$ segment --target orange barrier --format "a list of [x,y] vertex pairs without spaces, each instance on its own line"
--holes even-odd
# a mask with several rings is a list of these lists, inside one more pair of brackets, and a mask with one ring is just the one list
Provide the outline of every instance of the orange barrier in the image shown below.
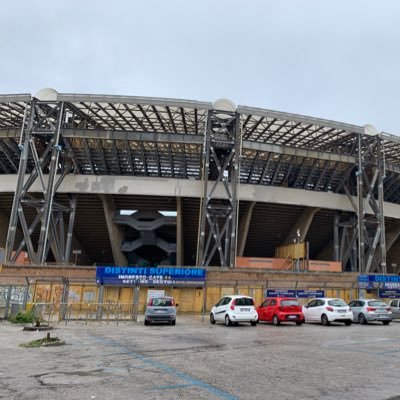
[[288,259],[280,258],[269,258],[247,257],[236,257],[236,268],[260,268],[264,269],[285,270],[289,270],[291,267],[291,263]]
[[[282,270],[288,270],[293,269],[292,260],[291,258],[286,259],[282,258],[270,258],[248,257],[236,257],[236,268],[257,268],[261,269]],[[342,262],[321,261],[309,260],[308,263],[308,268],[305,270],[316,272],[342,272]],[[306,261],[303,259],[304,264],[306,265]]]
[[322,272],[342,272],[342,264],[341,262],[321,261],[312,261],[310,260],[308,264],[308,269],[309,271]]

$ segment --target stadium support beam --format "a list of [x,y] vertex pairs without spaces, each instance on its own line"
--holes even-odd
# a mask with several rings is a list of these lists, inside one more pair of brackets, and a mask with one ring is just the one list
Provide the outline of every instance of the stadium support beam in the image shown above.
[[99,196],[102,202],[105,217],[111,246],[115,265],[122,266],[127,265],[127,259],[125,255],[121,250],[121,246],[124,239],[121,229],[113,220],[116,209],[112,197],[107,195],[99,194]]
[[[219,264],[224,267],[234,267],[236,255],[237,213],[238,200],[237,195],[239,180],[240,157],[241,149],[240,116],[235,112],[211,110],[207,114],[206,131],[204,136],[202,182],[203,188],[200,206],[200,225],[197,255],[197,265],[206,266]],[[222,187],[227,199],[216,199],[216,190],[219,185]]]
[[[357,206],[358,226],[358,251],[359,273],[377,272],[382,273],[387,273],[386,260],[386,241],[384,217],[384,198],[383,181],[385,177],[385,159],[383,142],[378,134],[373,136],[365,132],[364,135],[358,134],[358,155],[357,188],[358,202]],[[367,215],[366,209],[369,206],[373,214]]]
[[[47,261],[48,255],[51,247],[55,259],[62,263],[68,262],[71,238],[68,234],[65,238],[65,221],[69,215],[68,232],[72,234],[76,201],[76,196],[70,196],[68,205],[62,204],[56,201],[55,195],[64,178],[73,168],[72,160],[65,154],[61,132],[61,126],[65,117],[64,103],[48,101],[44,102],[34,99],[27,106],[18,147],[21,153],[14,197],[7,238],[5,256],[5,262],[15,263],[19,254],[26,248],[31,263],[43,264]],[[16,233],[19,228],[23,233],[23,239],[17,246],[16,239]],[[33,221],[29,221],[29,208],[37,209]],[[29,193],[36,183],[39,188],[35,197]],[[37,247],[32,238],[36,231],[39,236]]]
[[241,257],[243,256],[247,240],[248,234],[249,229],[253,212],[256,202],[247,202],[245,208],[244,213],[240,221],[238,232],[238,239],[237,256]]
[[[358,154],[355,171],[349,174],[347,181],[343,183],[343,187],[352,207],[352,214],[343,220],[341,215],[336,212],[334,224],[334,258],[342,261],[344,269],[362,273],[369,273],[373,272],[382,273],[387,273],[386,258],[386,247],[384,190],[383,186],[386,171],[384,143],[381,136],[371,126],[366,126],[364,133],[360,133],[355,137],[354,144]],[[348,264],[350,261],[350,269]]]
[[177,266],[181,266],[184,265],[184,245],[183,222],[183,217],[182,198],[177,196],[176,201],[177,214],[176,221],[176,262]]
[[284,242],[286,244],[293,243],[294,239],[301,242],[304,242],[312,222],[315,215],[320,209],[317,207],[307,207],[303,212],[296,222],[293,226],[290,232],[287,236]]

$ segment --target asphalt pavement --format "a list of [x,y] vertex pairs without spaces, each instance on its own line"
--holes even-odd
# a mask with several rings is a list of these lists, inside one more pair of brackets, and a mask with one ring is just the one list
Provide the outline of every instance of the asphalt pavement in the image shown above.
[[144,326],[142,322],[108,323],[95,323],[88,325],[80,321],[56,325],[51,334],[66,340],[66,346],[42,348],[21,348],[18,344],[46,336],[44,332],[23,332],[20,326],[0,321],[0,399],[43,400],[52,399],[80,400],[163,399],[290,399],[391,400],[400,399],[400,322],[394,322],[387,326],[380,324],[362,326],[355,324],[349,327],[342,325],[323,327],[317,324],[278,326],[260,324],[255,327],[246,324],[230,327],[221,324],[211,325],[196,316],[178,316],[177,325]]

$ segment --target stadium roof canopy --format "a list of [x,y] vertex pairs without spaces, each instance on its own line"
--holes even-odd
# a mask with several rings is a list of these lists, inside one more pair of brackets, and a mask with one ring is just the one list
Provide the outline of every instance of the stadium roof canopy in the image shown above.
[[[73,159],[76,173],[100,175],[130,175],[193,179],[200,179],[202,149],[207,111],[213,107],[213,103],[173,99],[102,95],[62,94],[57,92],[53,100],[46,100],[50,112],[54,101],[63,102],[67,112],[62,131],[65,148]],[[243,106],[238,106],[237,111],[240,115],[242,138],[242,158],[240,176],[241,183],[280,186],[320,191],[329,191],[343,193],[343,183],[354,171],[357,160],[357,136],[366,132],[364,127],[281,112]],[[0,95],[0,174],[17,173],[20,153],[17,147],[26,106],[33,97],[29,94]],[[386,163],[385,200],[396,203],[400,201],[400,138],[384,133],[379,133],[384,142]]]

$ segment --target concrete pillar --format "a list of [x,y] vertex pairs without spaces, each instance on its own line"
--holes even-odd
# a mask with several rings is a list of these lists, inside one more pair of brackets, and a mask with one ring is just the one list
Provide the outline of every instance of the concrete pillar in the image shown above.
[[[0,210],[0,248],[5,248],[6,244],[7,235],[9,226],[9,216],[6,212],[5,210]],[[21,229],[19,228],[18,227],[16,234],[16,240],[15,238],[16,243],[20,243],[20,242],[23,238],[23,234]]]
[[0,248],[5,248],[7,236],[8,229],[9,223],[9,219],[3,211],[0,211]]
[[177,212],[176,223],[176,263],[179,267],[180,266],[184,265],[184,247],[183,224],[183,217],[182,198],[177,196],[176,201]]
[[256,202],[248,202],[246,205],[243,216],[242,217],[239,224],[238,235],[237,257],[242,257],[244,253],[246,243],[250,224],[254,207],[256,204]]
[[[312,222],[315,214],[321,209],[317,207],[309,207],[304,210],[302,214],[292,228],[284,243],[286,244],[293,243],[293,239],[299,239],[300,242],[304,242]],[[299,229],[300,236],[296,235]]]
[[121,250],[121,245],[124,238],[122,231],[118,225],[113,222],[113,217],[116,210],[112,197],[102,194],[98,194],[102,202],[105,217],[111,246],[115,265],[124,266],[122,265],[127,265],[127,259],[125,255]]
[[400,220],[394,220],[388,228],[386,228],[386,251],[389,252],[395,242],[400,235]]
[[[394,220],[386,229],[386,248],[387,256],[389,260],[387,264],[388,273],[396,273],[396,274],[400,272],[400,249],[399,242],[395,243],[398,239],[400,235],[400,220]],[[397,266],[392,267],[392,264],[394,264]]]

